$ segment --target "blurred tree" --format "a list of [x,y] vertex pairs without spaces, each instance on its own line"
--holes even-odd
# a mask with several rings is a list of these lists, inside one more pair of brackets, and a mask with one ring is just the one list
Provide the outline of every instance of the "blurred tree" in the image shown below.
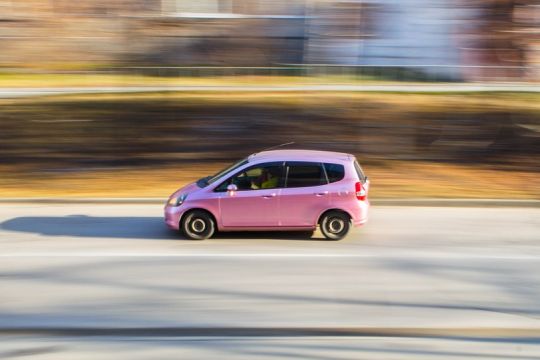
[[538,12],[537,0],[467,0],[463,7],[468,10],[469,19],[464,19],[464,23],[468,23],[460,32],[464,46],[466,62],[472,65],[500,66],[492,68],[468,70],[468,75],[475,79],[512,78],[525,77],[528,73],[525,69],[525,65],[531,65],[529,52],[534,50],[534,42],[538,43],[538,30],[540,26],[537,15],[530,15]]

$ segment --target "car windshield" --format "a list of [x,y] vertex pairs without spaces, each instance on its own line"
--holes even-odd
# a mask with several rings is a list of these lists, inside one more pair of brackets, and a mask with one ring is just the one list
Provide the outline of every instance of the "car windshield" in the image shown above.
[[224,175],[245,164],[249,161],[245,158],[225,168],[214,175],[203,178],[197,181],[197,183],[200,187],[204,187],[215,182],[216,181]]

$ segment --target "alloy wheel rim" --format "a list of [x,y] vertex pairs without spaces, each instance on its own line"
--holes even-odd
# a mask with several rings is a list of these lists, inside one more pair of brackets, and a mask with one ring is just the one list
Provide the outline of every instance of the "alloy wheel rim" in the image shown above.
[[199,233],[203,232],[206,228],[206,224],[202,219],[198,218],[197,218],[193,220],[190,225],[192,231],[196,232],[194,233]]
[[330,232],[336,234],[342,232],[345,227],[345,223],[342,219],[336,218],[331,218],[329,222],[327,227]]

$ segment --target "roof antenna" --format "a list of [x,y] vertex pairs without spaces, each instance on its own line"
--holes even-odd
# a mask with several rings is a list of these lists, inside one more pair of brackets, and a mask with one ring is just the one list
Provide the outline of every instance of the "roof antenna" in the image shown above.
[[286,143],[285,143],[274,146],[267,148],[264,149],[259,152],[265,151],[274,150],[274,149],[289,145],[296,143],[294,142],[288,142]]

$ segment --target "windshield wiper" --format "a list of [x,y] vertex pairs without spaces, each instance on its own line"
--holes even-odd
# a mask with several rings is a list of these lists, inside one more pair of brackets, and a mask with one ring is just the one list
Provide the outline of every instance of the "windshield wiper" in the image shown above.
[[208,180],[213,177],[212,176],[209,176],[202,178],[198,180],[196,182],[199,187],[204,187],[208,186]]

